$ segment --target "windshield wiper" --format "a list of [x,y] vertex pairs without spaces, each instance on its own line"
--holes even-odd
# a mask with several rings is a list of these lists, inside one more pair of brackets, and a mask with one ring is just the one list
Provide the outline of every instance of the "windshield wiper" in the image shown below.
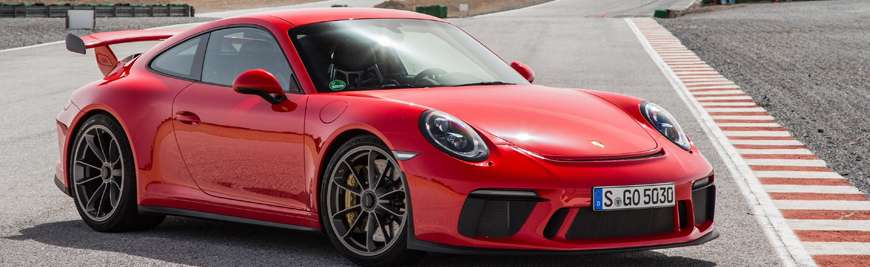
[[515,83],[508,83],[500,81],[485,81],[487,82],[470,83],[466,84],[454,85],[455,86],[469,86],[488,85],[515,85]]
[[408,84],[384,84],[380,86],[383,89],[388,89],[386,88],[393,89],[410,88],[414,88],[419,87],[414,85]]

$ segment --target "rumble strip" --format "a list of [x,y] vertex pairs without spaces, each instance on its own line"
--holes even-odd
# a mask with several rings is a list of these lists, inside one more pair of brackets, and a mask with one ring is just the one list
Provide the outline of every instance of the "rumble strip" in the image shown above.
[[865,266],[870,260],[870,200],[841,176],[827,167],[825,162],[812,154],[803,143],[795,139],[766,112],[736,85],[722,76],[684,46],[668,31],[651,18],[625,19],[650,56],[660,68],[697,119],[719,153],[750,205],[754,214],[786,266]]

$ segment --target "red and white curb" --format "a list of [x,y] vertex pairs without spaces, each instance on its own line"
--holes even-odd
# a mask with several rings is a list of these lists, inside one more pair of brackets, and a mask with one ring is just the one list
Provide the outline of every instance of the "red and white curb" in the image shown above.
[[804,144],[792,137],[770,114],[760,107],[736,85],[722,76],[680,43],[678,39],[651,18],[625,19],[647,52],[660,68],[700,123],[727,165],[730,172],[747,199],[756,217],[786,266],[870,266],[870,200],[851,184],[827,166],[825,162],[813,155]]

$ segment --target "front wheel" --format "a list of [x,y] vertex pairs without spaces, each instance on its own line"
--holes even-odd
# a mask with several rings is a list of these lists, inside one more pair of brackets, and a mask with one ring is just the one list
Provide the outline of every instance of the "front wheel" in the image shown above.
[[349,259],[357,264],[365,266],[392,266],[413,263],[424,256],[425,252],[407,250],[407,230],[410,210],[405,207],[409,197],[406,181],[396,161],[384,143],[375,136],[365,135],[353,138],[341,146],[330,161],[321,183],[321,219],[332,243]]

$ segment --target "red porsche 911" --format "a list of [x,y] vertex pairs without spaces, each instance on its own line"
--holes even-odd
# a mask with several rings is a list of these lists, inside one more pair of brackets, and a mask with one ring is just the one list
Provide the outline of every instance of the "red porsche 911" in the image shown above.
[[[67,36],[67,49],[83,54],[92,48],[104,77],[75,91],[57,119],[60,160],[56,162],[55,184],[72,198],[83,220],[97,232],[139,231],[157,226],[168,215],[224,220],[324,233],[341,253],[357,264],[371,266],[406,264],[423,257],[426,251],[468,254],[592,253],[654,249],[702,244],[719,236],[713,228],[715,189],[712,168],[666,110],[650,102],[614,93],[533,85],[534,72],[519,62],[508,64],[462,30],[441,19],[417,13],[379,9],[332,8],[268,12],[213,21],[185,31],[147,30],[97,33],[86,37]],[[147,51],[118,60],[109,46],[116,43],[165,40]]]

